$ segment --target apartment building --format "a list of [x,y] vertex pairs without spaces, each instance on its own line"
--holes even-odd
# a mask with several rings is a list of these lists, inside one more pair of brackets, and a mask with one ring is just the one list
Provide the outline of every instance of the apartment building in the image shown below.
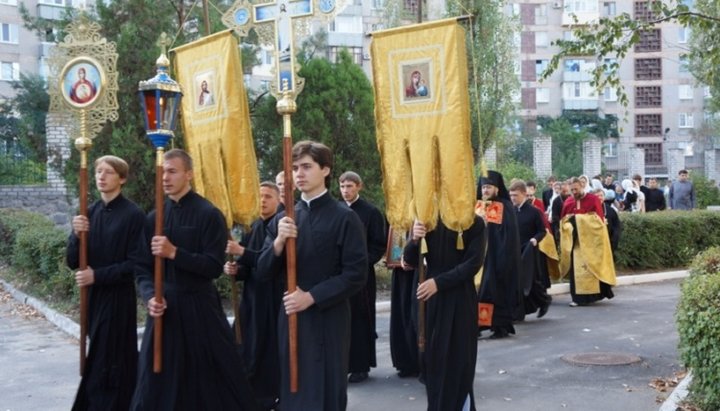
[[21,4],[25,6],[31,15],[48,19],[60,20],[66,7],[79,7],[85,5],[86,0],[0,0],[0,99],[12,98],[14,94],[11,83],[20,79],[20,73],[29,74],[38,74],[46,78],[48,74],[47,60],[50,49],[54,43],[56,33],[51,29],[40,39],[36,33],[24,28],[19,9]]
[[565,59],[549,79],[541,81],[540,75],[558,49],[550,44],[556,39],[572,39],[572,26],[596,22],[602,17],[611,17],[624,13],[643,20],[652,19],[652,12],[648,0],[624,1],[585,0],[548,1],[534,0],[510,0],[505,11],[518,17],[522,28],[516,38],[519,60],[516,68],[521,84],[519,99],[519,114],[523,118],[526,130],[535,130],[537,116],[559,117],[565,111],[578,110],[602,116],[615,115],[619,120],[619,138],[612,138],[604,142],[601,157],[604,168],[621,176],[631,174],[638,159],[632,153],[640,149],[644,152],[644,170],[637,170],[647,176],[674,177],[674,171],[680,168],[699,169],[715,179],[715,143],[704,125],[706,89],[697,85],[688,68],[687,53],[690,30],[673,22],[664,23],[642,34],[640,42],[619,63],[618,73],[630,100],[627,110],[620,104],[613,89],[607,88],[599,94],[591,84],[591,71],[599,64],[611,65],[615,60],[610,58],[600,63],[594,56],[577,56]]

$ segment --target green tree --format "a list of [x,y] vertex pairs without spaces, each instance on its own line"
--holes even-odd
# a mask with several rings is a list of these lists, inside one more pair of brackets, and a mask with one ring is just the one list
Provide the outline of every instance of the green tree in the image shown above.
[[473,145],[477,155],[482,155],[493,143],[510,136],[507,131],[513,119],[516,107],[512,100],[513,95],[519,90],[519,83],[513,69],[516,58],[513,43],[514,33],[519,30],[518,22],[502,13],[502,6],[505,2],[498,0],[462,0],[455,3],[448,3],[448,13],[454,16],[468,14],[472,15],[467,41],[470,65],[468,69],[470,89]]
[[[146,136],[137,91],[139,81],[151,78],[155,73],[155,62],[161,50],[155,45],[162,31],[168,33],[175,40],[171,47],[177,47],[205,34],[204,26],[196,33],[187,34],[178,28],[189,19],[203,20],[201,8],[189,8],[183,0],[158,1],[150,0],[113,0],[109,1],[97,1],[91,18],[97,21],[102,28],[102,35],[109,41],[116,43],[119,57],[117,61],[119,118],[116,122],[107,124],[94,140],[89,157],[90,164],[99,156],[110,153],[124,158],[130,164],[131,174],[124,190],[126,195],[147,210],[154,206],[154,149]],[[70,7],[63,21],[52,21],[34,17],[21,5],[25,26],[36,32],[39,37],[44,38],[51,27],[59,31],[58,41],[64,37],[64,29],[78,12]],[[76,190],[80,155],[73,149],[63,172],[69,187]],[[259,62],[252,52],[257,50],[253,44],[247,44],[243,49],[246,70]],[[221,22],[221,13],[213,11],[210,15],[210,33],[225,29]],[[178,128],[173,144],[178,147],[182,147],[182,131]],[[37,86],[29,84],[21,86],[27,91],[36,90]]]
[[564,179],[574,176],[578,176],[582,174],[583,168],[583,141],[590,135],[585,129],[579,126],[571,124],[566,118],[562,117],[555,119],[540,118],[538,122],[543,125],[543,133],[552,137],[552,142],[553,174],[559,178]]
[[[305,89],[297,98],[297,111],[292,117],[293,142],[308,139],[321,142],[333,150],[335,157],[331,190],[337,196],[337,179],[342,172],[349,170],[357,171],[362,177],[365,185],[364,196],[380,208],[384,208],[378,151],[375,138],[374,115],[374,102],[371,84],[360,67],[354,63],[347,50],[341,50],[336,64],[321,58],[313,58],[304,62],[299,74],[305,79]],[[276,111],[276,101],[274,97],[266,95],[252,116],[257,156],[260,160],[261,179],[270,179],[282,169],[282,120]]]

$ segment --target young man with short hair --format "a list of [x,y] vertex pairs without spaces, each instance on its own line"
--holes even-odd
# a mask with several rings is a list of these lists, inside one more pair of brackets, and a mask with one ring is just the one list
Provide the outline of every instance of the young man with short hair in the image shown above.
[[73,269],[79,268],[79,237],[81,232],[87,232],[88,244],[88,268],[75,272],[75,279],[78,286],[89,287],[88,319],[90,347],[79,389],[73,406],[73,410],[98,409],[127,409],[135,386],[137,369],[136,296],[134,281],[134,263],[132,256],[135,252],[146,215],[139,207],[122,195],[121,191],[128,178],[129,170],[128,164],[121,158],[108,155],[97,159],[95,163],[95,180],[101,199],[90,206],[87,217],[80,215],[74,217],[72,221],[73,231],[68,240],[66,255],[68,266]]
[[363,225],[367,242],[368,264],[367,270],[368,276],[366,284],[361,291],[352,296],[350,301],[351,311],[351,341],[350,345],[349,382],[354,383],[366,380],[371,367],[377,367],[375,343],[377,338],[375,323],[376,281],[374,266],[385,253],[386,245],[386,236],[385,219],[380,210],[359,195],[364,186],[360,175],[352,171],[346,171],[340,176],[339,181],[342,201],[358,214]]
[[696,206],[696,198],[693,183],[688,178],[689,174],[687,170],[684,169],[679,171],[677,180],[672,183],[669,193],[669,208],[676,210],[693,210]]
[[[289,238],[296,238],[296,268],[297,288],[294,292],[285,294],[278,318],[281,375],[280,402],[284,410],[344,410],[347,405],[347,392],[350,337],[350,297],[361,289],[367,281],[367,250],[361,221],[354,211],[332,198],[328,191],[333,163],[332,151],[320,142],[302,141],[295,144],[292,151],[294,185],[301,193],[301,199],[295,205],[295,220],[282,214],[269,225],[264,249],[258,260],[258,272],[266,279],[277,277],[286,278],[286,243]],[[297,313],[298,363],[299,380],[297,393],[290,393],[288,326],[288,317]]]

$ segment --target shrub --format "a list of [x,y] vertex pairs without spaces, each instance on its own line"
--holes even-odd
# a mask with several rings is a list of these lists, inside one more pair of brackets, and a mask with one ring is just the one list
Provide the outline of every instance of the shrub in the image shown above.
[[695,257],[690,265],[689,269],[690,275],[698,275],[715,274],[720,273],[720,247],[716,246],[708,249]]
[[635,213],[620,213],[623,230],[618,247],[615,253],[615,262],[618,267],[633,269],[649,269],[679,267],[686,267],[697,254],[713,246],[720,246],[720,213],[712,211],[697,210],[691,211],[668,211],[639,214]]
[[717,263],[718,248],[702,254],[692,264],[696,267],[702,267],[695,274],[703,273],[707,275],[693,275],[684,280],[682,284],[682,292],[676,315],[677,322],[680,339],[679,344],[680,356],[685,365],[693,370],[693,380],[690,387],[692,401],[707,410],[720,409],[720,382],[720,347],[717,343],[720,339],[720,285],[720,272],[703,272],[703,270]]
[[40,297],[52,301],[66,301],[77,302],[77,292],[73,276],[65,263],[65,252],[67,236],[63,231],[55,227],[49,219],[41,215],[21,210],[9,209],[0,209],[0,258],[11,263],[14,270],[21,272],[27,283],[41,293]]

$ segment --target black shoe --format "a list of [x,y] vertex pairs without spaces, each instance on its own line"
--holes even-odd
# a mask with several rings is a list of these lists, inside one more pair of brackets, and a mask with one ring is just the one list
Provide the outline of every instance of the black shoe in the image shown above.
[[369,376],[367,372],[354,372],[356,373],[351,373],[348,379],[349,383],[358,383],[368,379]]
[[418,377],[419,375],[419,373],[415,371],[400,370],[397,374],[399,378],[405,378]]
[[509,337],[509,333],[507,330],[503,329],[499,329],[495,331],[494,332],[489,338],[492,339],[500,339]]
[[541,318],[546,315],[549,309],[550,304],[548,303],[540,307],[539,312],[538,310],[537,318]]

